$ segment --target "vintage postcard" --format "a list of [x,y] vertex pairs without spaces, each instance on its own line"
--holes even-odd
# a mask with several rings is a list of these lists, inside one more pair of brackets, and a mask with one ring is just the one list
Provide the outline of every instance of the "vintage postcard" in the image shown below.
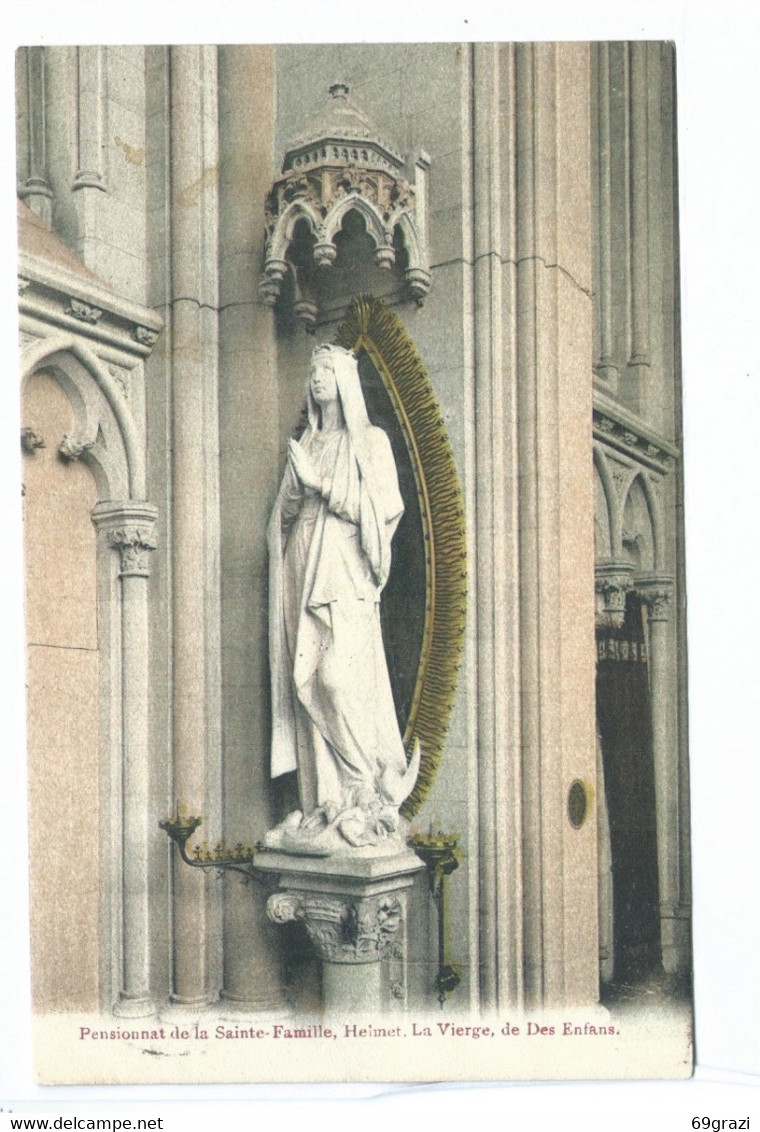
[[22,47],[17,53],[18,282],[27,650],[31,969],[36,1070],[43,1084],[458,1080],[688,1077],[693,1070],[692,981],[675,52],[668,41]]

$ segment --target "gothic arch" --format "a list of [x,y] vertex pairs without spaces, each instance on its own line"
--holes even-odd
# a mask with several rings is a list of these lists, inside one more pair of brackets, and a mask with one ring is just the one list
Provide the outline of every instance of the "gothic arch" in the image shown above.
[[620,530],[621,526],[621,515],[614,484],[604,452],[595,444],[593,450],[593,463],[601,485],[606,506],[606,521],[609,534],[609,549],[610,557],[614,558],[619,557],[621,542]]
[[287,253],[294,234],[295,228],[299,221],[304,220],[315,237],[319,238],[321,222],[313,208],[305,200],[299,199],[290,203],[280,216],[271,236],[267,250],[267,261],[287,262]]
[[[96,713],[99,784],[95,784],[101,841],[92,849],[99,854],[109,878],[102,890],[100,962],[102,1007],[113,1003],[115,1013],[136,1016],[152,1014],[154,1007],[150,990],[149,913],[146,895],[149,845],[145,822],[149,787],[148,680],[150,644],[148,617],[149,552],[155,548],[156,508],[146,501],[146,458],[142,408],[140,360],[131,343],[122,351],[98,343],[94,347],[74,333],[59,329],[30,342],[21,354],[22,386],[27,387],[39,373],[49,375],[71,405],[74,424],[70,434],[41,438],[65,461],[80,461],[93,475],[96,503],[89,516],[95,527],[98,682],[97,702],[82,711]],[[78,717],[80,726],[87,726],[87,718]]]
[[[144,445],[124,394],[104,363],[89,347],[73,335],[57,334],[28,346],[22,353],[22,386],[43,369],[53,373],[66,393],[74,409],[79,443],[89,445],[82,451],[82,458],[92,467],[101,499],[117,498],[144,499],[146,478]],[[103,413],[104,402],[110,413]]]
[[326,219],[323,230],[323,238],[325,242],[333,243],[336,236],[340,230],[344,219],[349,212],[356,211],[365,222],[367,230],[375,245],[376,252],[391,245],[392,241],[392,236],[375,206],[363,196],[351,194],[334,204]]
[[[626,532],[624,527],[627,510],[634,518],[634,527],[627,533],[635,538],[648,552],[648,561],[636,563],[637,571],[655,572],[660,566],[662,554],[662,539],[660,511],[651,481],[643,471],[639,471],[632,479],[629,485],[620,511],[621,521],[621,551],[625,552],[622,542]],[[643,509],[636,499],[637,492],[641,493],[639,498],[643,504]]]
[[639,477],[641,481],[648,507],[653,541],[653,565],[656,572],[663,566],[664,545],[662,515],[660,504],[655,492],[651,478],[642,472]]
[[[25,567],[26,680],[29,716],[28,749],[31,860],[30,883],[34,966],[33,999],[35,1011],[92,1010],[102,1005],[101,925],[104,921],[101,840],[103,803],[110,763],[103,773],[104,755],[101,688],[103,627],[98,604],[99,586],[97,536],[90,520],[99,491],[94,471],[81,460],[64,463],[57,448],[64,434],[76,434],[85,407],[75,388],[68,389],[53,366],[42,365],[24,387],[22,405],[23,524]],[[50,915],[50,907],[64,899],[68,915]]]
[[426,256],[419,230],[407,210],[393,218],[393,225],[400,229],[409,260],[408,270],[424,271],[427,275]]

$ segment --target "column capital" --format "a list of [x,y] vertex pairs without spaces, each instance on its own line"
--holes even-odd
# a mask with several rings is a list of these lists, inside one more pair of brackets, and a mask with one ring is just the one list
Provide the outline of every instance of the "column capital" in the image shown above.
[[275,924],[301,920],[321,959],[335,964],[360,964],[373,963],[382,959],[396,935],[401,922],[402,908],[398,898],[390,893],[362,898],[356,897],[347,899],[324,894],[317,895],[290,891],[273,894],[267,902],[267,915]]
[[633,567],[631,563],[610,561],[595,566],[595,590],[597,597],[596,619],[598,625],[621,627],[624,620],[627,594],[633,587]]
[[662,576],[656,577],[652,576],[636,579],[636,588],[647,608],[649,622],[664,622],[669,620],[670,614],[670,607],[674,591],[674,583],[672,577]]
[[156,528],[159,510],[150,503],[139,501],[107,502],[96,504],[92,514],[92,520],[97,529],[106,531],[108,544],[121,553],[121,576],[148,577],[150,572],[148,552],[157,549]]

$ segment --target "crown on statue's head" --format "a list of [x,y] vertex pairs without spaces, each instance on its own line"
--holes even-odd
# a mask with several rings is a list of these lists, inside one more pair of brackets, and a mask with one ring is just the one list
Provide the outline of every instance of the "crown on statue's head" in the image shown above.
[[312,354],[312,361],[321,356],[333,354],[339,354],[354,359],[355,357],[352,351],[333,343],[322,343],[314,347]]

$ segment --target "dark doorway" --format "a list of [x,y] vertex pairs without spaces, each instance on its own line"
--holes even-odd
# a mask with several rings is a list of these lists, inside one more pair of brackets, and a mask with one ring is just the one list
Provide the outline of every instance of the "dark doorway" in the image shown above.
[[629,594],[622,626],[610,625],[597,627],[598,656],[596,681],[597,717],[601,744],[610,831],[613,886],[613,988],[641,986],[662,974],[654,774],[648,656],[640,597]]

